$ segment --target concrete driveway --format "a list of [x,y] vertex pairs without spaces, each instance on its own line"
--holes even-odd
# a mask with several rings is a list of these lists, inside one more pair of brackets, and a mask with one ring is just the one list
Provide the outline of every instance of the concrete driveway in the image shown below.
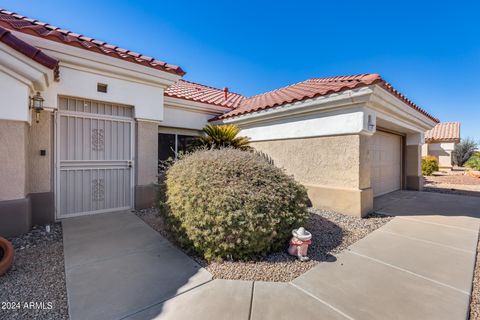
[[336,262],[320,264],[290,283],[257,282],[211,279],[210,275],[131,213],[113,214],[80,218],[64,221],[64,243],[68,300],[71,319],[228,319],[232,320],[263,319],[381,319],[436,320],[467,319],[480,223],[480,198],[402,191],[377,198],[375,205],[378,212],[397,216],[388,223],[351,246],[337,257]]
[[[480,197],[476,197],[441,193],[408,191],[396,191],[380,197],[376,198],[374,202],[374,211],[395,216],[422,216],[467,217],[480,218]],[[458,220],[475,221],[471,219],[461,219],[447,218],[446,221],[452,222]]]

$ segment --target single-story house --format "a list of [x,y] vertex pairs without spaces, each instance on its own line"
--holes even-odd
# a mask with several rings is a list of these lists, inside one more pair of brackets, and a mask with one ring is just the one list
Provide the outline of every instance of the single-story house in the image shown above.
[[425,133],[425,143],[422,147],[422,156],[426,156],[428,155],[436,157],[438,160],[440,170],[452,170],[453,166],[452,157],[452,153],[456,146],[460,141],[460,122],[443,122],[437,124],[433,129],[429,130]]
[[241,128],[241,134],[250,137],[254,147],[268,154],[280,166],[306,186],[312,205],[362,217],[372,209],[374,197],[400,189],[420,190],[423,184],[420,163],[424,132],[434,127],[439,121],[401,94],[377,74],[372,74],[312,79],[269,92],[251,97],[183,80],[184,71],[179,67],[91,38],[4,10],[0,10],[0,161],[0,234],[8,236],[25,232],[34,224],[43,224],[75,216],[151,206],[155,203],[158,160],[187,147],[207,123],[233,123]]

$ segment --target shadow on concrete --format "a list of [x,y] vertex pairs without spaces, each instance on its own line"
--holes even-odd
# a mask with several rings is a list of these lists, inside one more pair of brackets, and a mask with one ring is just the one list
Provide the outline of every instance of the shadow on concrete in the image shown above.
[[463,195],[430,192],[408,191],[403,190],[394,192],[375,198],[374,203],[374,211],[378,213],[386,214],[394,216],[427,216],[431,215],[448,216],[460,216],[480,218],[480,197],[475,197]]
[[122,319],[155,307],[157,313],[163,302],[179,294],[210,281],[212,276],[186,255],[171,244],[131,212],[119,212],[67,219],[62,222],[63,228],[66,282],[70,319]]

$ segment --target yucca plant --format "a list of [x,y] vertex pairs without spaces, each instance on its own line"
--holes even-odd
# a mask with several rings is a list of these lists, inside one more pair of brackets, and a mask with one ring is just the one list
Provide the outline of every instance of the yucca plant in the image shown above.
[[473,155],[478,145],[476,141],[475,141],[471,138],[465,138],[467,139],[462,139],[461,142],[456,145],[452,155],[453,155],[453,160],[454,164],[459,166],[463,166],[468,159]]
[[218,149],[228,147],[243,150],[249,150],[253,149],[249,146],[249,137],[239,137],[237,136],[240,130],[238,127],[232,124],[220,125],[216,125],[208,124],[202,131],[207,135],[198,139],[198,145],[210,149]]

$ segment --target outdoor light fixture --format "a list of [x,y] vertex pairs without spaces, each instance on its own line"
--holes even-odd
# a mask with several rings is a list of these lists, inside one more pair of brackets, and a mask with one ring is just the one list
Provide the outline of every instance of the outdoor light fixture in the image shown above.
[[373,123],[372,116],[370,115],[368,115],[368,129],[369,131],[373,131],[375,127],[375,124]]
[[37,92],[34,96],[30,98],[30,108],[34,110],[35,111],[35,115],[36,123],[38,123],[40,119],[40,112],[44,109],[43,106],[44,99],[41,97],[40,92]]

